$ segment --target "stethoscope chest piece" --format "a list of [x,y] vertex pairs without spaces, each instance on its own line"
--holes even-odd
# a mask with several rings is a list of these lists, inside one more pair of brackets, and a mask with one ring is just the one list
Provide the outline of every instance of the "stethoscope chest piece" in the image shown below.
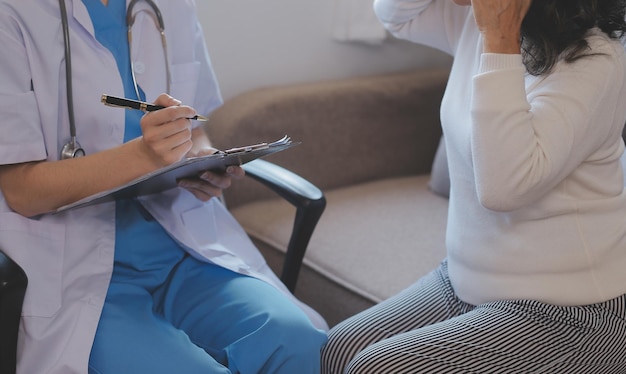
[[85,156],[85,152],[74,136],[70,141],[64,145],[61,151],[61,159],[65,159],[81,157]]

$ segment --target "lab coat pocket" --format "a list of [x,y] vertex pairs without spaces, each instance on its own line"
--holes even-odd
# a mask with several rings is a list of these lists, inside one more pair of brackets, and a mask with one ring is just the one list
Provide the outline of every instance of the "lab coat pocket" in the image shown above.
[[205,203],[198,200],[190,192],[176,187],[158,194],[146,195],[139,198],[142,204],[176,241],[193,256],[199,259],[207,260],[235,271],[239,271],[243,269],[257,269],[263,267],[265,262],[263,257],[242,228],[234,218],[217,199],[212,199]]
[[187,105],[194,105],[201,64],[198,62],[193,62],[189,63],[185,63],[175,64],[171,66],[171,95],[182,102]]
[[22,316],[41,317],[52,317],[61,307],[62,275],[65,240],[65,226],[26,218],[15,213],[5,212],[0,214],[0,247],[17,263],[23,268],[28,278],[28,284],[22,309]]

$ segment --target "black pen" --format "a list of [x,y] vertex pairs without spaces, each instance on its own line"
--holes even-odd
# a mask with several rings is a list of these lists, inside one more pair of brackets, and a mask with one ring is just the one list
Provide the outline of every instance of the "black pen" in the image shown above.
[[[101,97],[101,102],[108,106],[125,108],[139,110],[146,112],[149,112],[159,110],[165,108],[164,106],[156,105],[140,101],[129,99],[116,97],[103,94]],[[207,117],[201,115],[197,115],[189,119],[193,120],[204,121],[208,121]]]

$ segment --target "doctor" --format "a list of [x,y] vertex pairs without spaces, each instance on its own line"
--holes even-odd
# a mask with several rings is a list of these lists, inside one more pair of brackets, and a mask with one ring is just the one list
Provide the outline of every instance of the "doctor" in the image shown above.
[[[197,113],[207,115],[222,103],[196,14],[194,0],[127,1],[123,0],[40,0],[24,2],[0,0],[0,129],[0,246],[25,269],[30,280],[23,306],[18,352],[18,373],[314,373],[319,371],[319,350],[326,341],[326,324],[318,314],[295,299],[273,274],[241,228],[214,197],[244,172],[238,167],[231,168],[223,175],[207,172],[199,179],[182,181],[180,187],[149,198],[124,200],[86,207],[59,214],[49,214],[57,208],[103,190],[119,186],[146,173],[178,161],[187,156],[213,151],[204,132],[188,119]],[[103,106],[99,99],[103,93],[154,102],[168,108],[146,114]],[[85,157],[61,159],[61,151],[72,138],[87,153]],[[131,3],[132,45],[128,48],[125,17]],[[66,8],[68,33],[63,32],[62,9]],[[157,26],[164,23],[167,43],[162,40]],[[71,48],[64,48],[67,34]],[[72,117],[75,131],[69,130]]]

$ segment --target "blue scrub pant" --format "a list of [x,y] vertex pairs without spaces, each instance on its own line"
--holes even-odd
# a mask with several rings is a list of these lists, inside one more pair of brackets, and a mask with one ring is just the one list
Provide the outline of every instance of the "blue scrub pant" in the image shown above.
[[89,365],[89,373],[141,373],[160,374],[183,373],[187,374],[204,373],[320,373],[320,349],[326,341],[326,334],[314,328],[304,313],[272,286],[258,279],[235,273],[212,264],[204,263],[185,255],[171,272],[166,282],[154,289],[137,284],[112,279],[92,349]]

